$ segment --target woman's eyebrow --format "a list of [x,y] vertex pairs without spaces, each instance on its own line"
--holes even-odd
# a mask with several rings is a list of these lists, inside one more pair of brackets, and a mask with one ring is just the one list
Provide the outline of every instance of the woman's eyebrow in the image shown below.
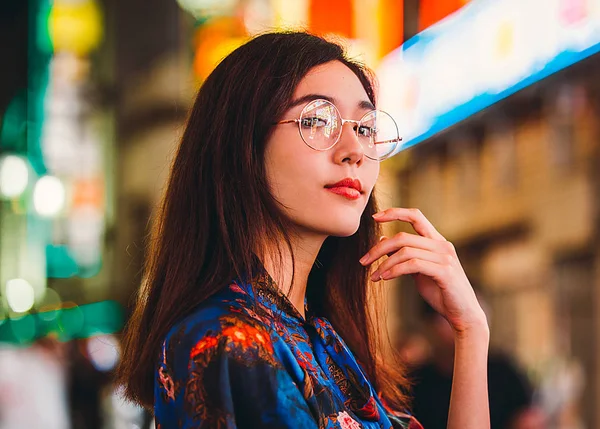
[[[337,102],[336,98],[322,94],[310,93],[312,94],[307,94],[295,100],[291,103],[290,108],[296,107],[296,106],[308,103],[317,99],[323,99],[328,101],[332,103],[337,106]],[[363,100],[358,103],[358,108],[365,110],[375,110],[375,107],[371,101],[367,100]]]
[[358,107],[362,109],[369,110],[374,110],[376,109],[372,102],[367,100],[363,100],[358,103]]
[[290,108],[293,107],[313,101],[319,99],[323,99],[335,104],[335,98],[322,94],[307,94],[295,100],[291,103]]

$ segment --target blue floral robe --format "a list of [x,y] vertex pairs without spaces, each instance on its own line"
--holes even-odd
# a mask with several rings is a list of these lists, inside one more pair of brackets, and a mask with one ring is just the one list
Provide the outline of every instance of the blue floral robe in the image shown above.
[[155,419],[157,429],[192,428],[389,428],[418,429],[422,426],[408,415],[387,411],[347,346],[325,318],[310,316],[305,320],[263,269],[249,282],[236,281],[202,304],[195,312],[173,327],[165,339],[155,377]]

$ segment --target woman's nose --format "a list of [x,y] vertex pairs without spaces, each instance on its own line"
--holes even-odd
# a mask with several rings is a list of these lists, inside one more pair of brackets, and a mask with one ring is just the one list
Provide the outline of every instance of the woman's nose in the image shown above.
[[339,142],[334,147],[336,150],[335,156],[336,162],[341,163],[345,162],[354,163],[360,163],[364,157],[364,150],[357,136],[356,129],[358,125],[354,122],[345,122],[342,126],[342,131]]

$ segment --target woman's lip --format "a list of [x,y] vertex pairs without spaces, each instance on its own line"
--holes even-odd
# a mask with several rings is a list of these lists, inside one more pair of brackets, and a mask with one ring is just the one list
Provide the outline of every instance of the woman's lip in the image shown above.
[[330,187],[328,188],[324,188],[329,191],[342,196],[348,199],[353,200],[360,198],[361,194],[359,191],[353,188],[347,187]]

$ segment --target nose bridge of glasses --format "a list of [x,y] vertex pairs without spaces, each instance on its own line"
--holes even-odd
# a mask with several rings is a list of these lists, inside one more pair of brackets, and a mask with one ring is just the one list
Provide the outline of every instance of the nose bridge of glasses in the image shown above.
[[358,129],[360,122],[359,120],[347,119],[341,119],[341,124],[342,132],[343,134],[343,128],[345,124],[351,124],[352,131],[351,135],[352,133],[356,139],[360,140],[359,138]]
[[[362,154],[364,154],[366,149],[363,143],[359,137],[358,128],[360,121],[351,119],[345,119],[341,118],[341,127],[337,142],[338,143],[343,139],[344,139],[343,135],[352,140],[352,144],[353,150],[359,151]],[[347,124],[352,124],[352,133],[344,132],[343,127]]]
[[359,120],[347,119],[343,119],[342,117],[341,122],[341,126],[343,127],[346,123],[350,123],[357,127],[359,125],[360,121]]

